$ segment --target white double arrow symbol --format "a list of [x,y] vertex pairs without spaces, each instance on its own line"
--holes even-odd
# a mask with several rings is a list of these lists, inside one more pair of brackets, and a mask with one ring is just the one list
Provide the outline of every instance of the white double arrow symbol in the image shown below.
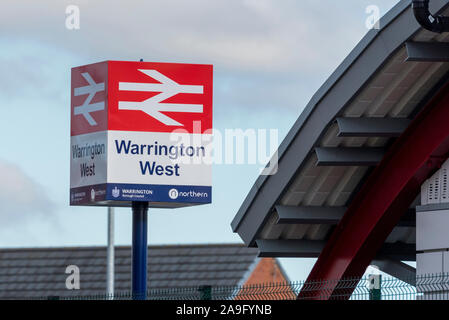
[[77,96],[88,94],[88,96],[84,102],[81,106],[76,106],[74,109],[74,115],[83,115],[86,120],[88,121],[89,125],[94,126],[98,124],[93,118],[90,113],[97,111],[104,110],[104,101],[96,103],[91,104],[91,102],[96,93],[99,92],[104,91],[104,83],[96,83],[92,78],[89,73],[86,72],[81,74],[82,76],[89,84],[88,86],[80,87],[74,89],[74,95]]
[[184,125],[163,114],[161,112],[197,113],[203,113],[203,105],[199,104],[192,104],[160,103],[163,101],[180,93],[199,94],[203,94],[204,87],[199,85],[181,85],[166,76],[155,70],[149,70],[139,69],[139,71],[160,82],[160,83],[119,82],[119,90],[130,91],[155,92],[160,92],[159,94],[152,97],[141,102],[119,101],[118,106],[119,110],[137,110],[142,111],[159,121],[168,126],[182,126]]

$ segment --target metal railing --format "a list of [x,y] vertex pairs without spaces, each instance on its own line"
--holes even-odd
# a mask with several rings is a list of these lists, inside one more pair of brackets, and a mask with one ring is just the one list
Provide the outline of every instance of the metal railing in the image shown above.
[[[150,289],[147,293],[147,300],[295,300],[301,291],[301,299],[323,299],[344,300],[449,300],[449,273],[447,274],[438,274],[420,275],[415,278],[399,280],[393,277],[374,275],[366,276],[360,279],[346,279],[339,281],[332,280],[308,282],[303,281],[276,283],[255,284],[239,286],[215,286],[181,287],[169,289]],[[129,300],[139,298],[134,296],[130,292],[116,292],[113,297],[102,293],[91,295],[76,294],[76,291],[68,291],[66,295],[28,297],[23,299],[81,300]]]

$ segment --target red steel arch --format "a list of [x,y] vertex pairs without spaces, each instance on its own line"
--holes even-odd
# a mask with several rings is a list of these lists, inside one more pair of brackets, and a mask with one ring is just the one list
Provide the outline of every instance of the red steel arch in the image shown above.
[[[338,285],[341,279],[361,277],[392,230],[420,192],[421,184],[440,167],[449,154],[449,83],[425,106],[412,123],[390,148],[380,164],[375,168],[349,206],[344,216],[335,229],[313,268],[302,291],[298,294],[298,299],[335,299],[340,296],[341,290]],[[337,280],[320,287],[314,284],[311,291],[312,283],[320,280]],[[347,300],[354,289],[345,289],[344,296]]]

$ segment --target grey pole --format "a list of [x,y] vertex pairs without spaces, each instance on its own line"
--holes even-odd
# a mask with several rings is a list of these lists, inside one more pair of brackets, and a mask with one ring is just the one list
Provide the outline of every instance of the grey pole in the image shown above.
[[114,208],[108,206],[108,233],[107,238],[108,236],[107,255],[107,292],[108,298],[112,300],[114,295]]

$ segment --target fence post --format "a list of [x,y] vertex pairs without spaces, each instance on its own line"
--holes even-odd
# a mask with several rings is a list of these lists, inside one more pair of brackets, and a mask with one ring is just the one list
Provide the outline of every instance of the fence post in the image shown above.
[[212,300],[212,287],[209,285],[203,285],[205,286],[200,286],[198,290],[200,293],[200,299],[203,300]]
[[372,300],[381,300],[382,296],[381,289],[381,282],[382,276],[378,274],[370,274],[368,280],[369,278],[369,285],[368,283],[369,291],[369,299]]

